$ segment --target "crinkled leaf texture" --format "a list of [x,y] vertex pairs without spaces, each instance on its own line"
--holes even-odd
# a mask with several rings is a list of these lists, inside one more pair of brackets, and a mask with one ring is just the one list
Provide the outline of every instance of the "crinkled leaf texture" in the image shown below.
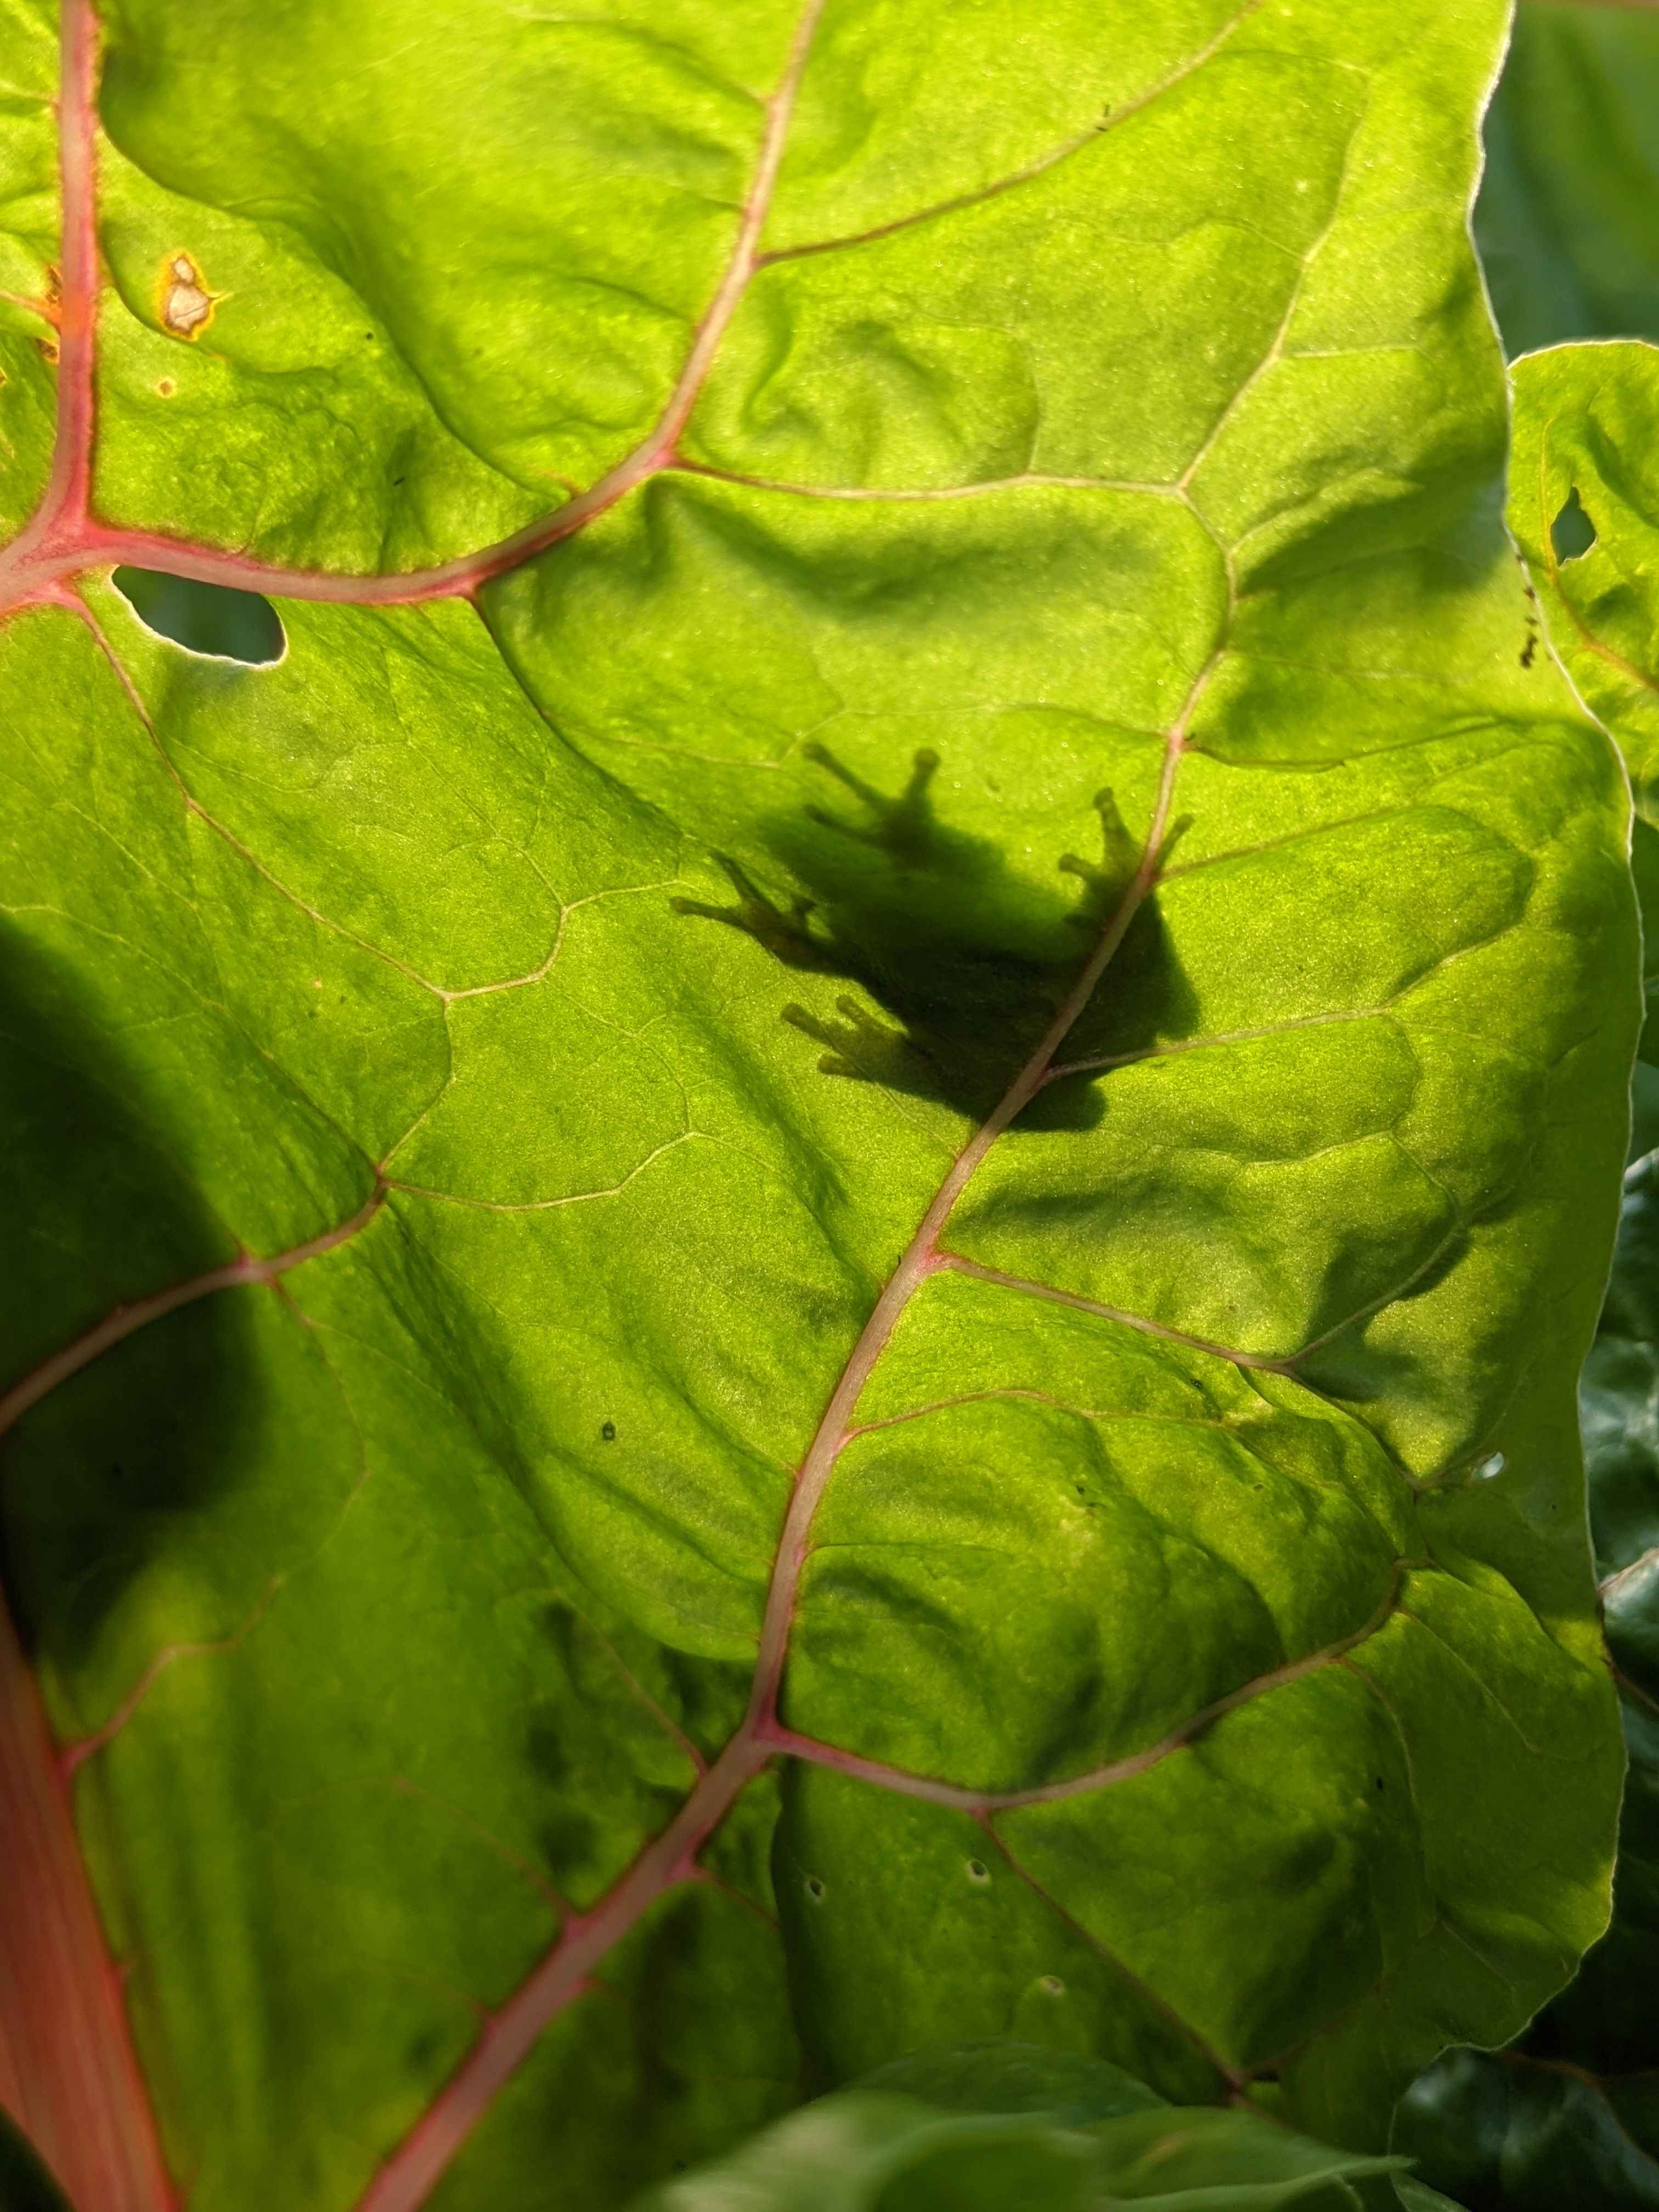
[[1650,1014],[1640,1051],[1644,1062],[1659,1061],[1659,1035],[1650,1023],[1659,986],[1659,594],[1654,587],[1654,563],[1659,557],[1659,347],[1636,340],[1553,348],[1516,363],[1509,523],[1530,569],[1553,642],[1580,696],[1613,735],[1626,763],[1637,805],[1632,860],[1645,917],[1644,984]]
[[1618,1677],[1629,1759],[1613,1925],[1565,1995],[1547,2009],[1517,2047],[1497,2060],[1468,2051],[1444,2059],[1409,2092],[1401,2118],[1401,2146],[1421,2154],[1432,2175],[1478,2205],[1540,2212],[1568,2203],[1588,2212],[1637,2212],[1659,2203],[1659,2048],[1656,2047],[1653,1996],[1659,1964],[1659,1155],[1648,1152],[1630,1168],[1612,1287],[1583,1381],[1582,1409],[1607,1646]]
[[1659,598],[1652,576],[1659,543],[1659,457],[1653,446],[1659,416],[1659,346],[1632,340],[1556,347],[1519,361],[1514,368],[1515,420],[1510,512],[1510,526],[1538,585],[1553,640],[1581,696],[1613,733],[1627,763],[1640,812],[1651,822],[1659,811]]
[[1652,217],[1659,196],[1659,14],[1649,1],[1520,0],[1511,49],[1486,125],[1486,164],[1476,211],[1475,234],[1505,346],[1516,355],[1565,340],[1616,336],[1659,337],[1659,240]]
[[[1497,511],[1504,388],[1467,231],[1480,111],[1498,58],[1502,0],[1057,0],[500,9],[472,0],[112,0],[103,28],[71,0],[58,237],[46,27],[9,60],[5,435],[19,533],[3,557],[10,1337],[5,1559],[123,2000],[167,2159],[193,2212],[498,2212],[558,2198],[597,2211],[872,2064],[966,2034],[1093,2052],[1190,2105],[1274,2079],[1297,2124],[1360,2152],[1380,2147],[1395,2091],[1444,2045],[1512,2036],[1605,1926],[1620,1755],[1586,1550],[1573,1388],[1610,1249],[1638,993],[1622,778],[1534,635]],[[286,647],[263,667],[179,650],[107,580],[119,565],[270,594]],[[65,1896],[68,1827],[50,1776],[29,1803]],[[90,2138],[41,2091],[35,2131],[55,2163]]]
[[[1331,2150],[1252,2112],[1160,2106],[1097,2118],[1044,2112],[1042,2101],[1006,2111],[997,2100],[957,2097],[942,2105],[874,2083],[839,2093],[793,2114],[709,2167],[654,2188],[636,2203],[640,2212],[1083,2212],[1131,2202],[1154,2212],[1277,2212],[1294,2205],[1310,2212],[1357,2212],[1361,2200],[1349,2183],[1401,2170],[1403,2161]],[[1079,2083],[1054,2084],[1075,2098]]]
[[887,2065],[854,2087],[808,2106],[708,2166],[645,2193],[633,2212],[1084,2212],[1129,2202],[1173,2212],[1267,2212],[1294,2204],[1315,2212],[1356,2212],[1363,2199],[1352,2185],[1392,2175],[1408,2212],[1461,2212],[1459,2208],[1401,2171],[1404,2160],[1332,2151],[1249,2109],[1173,2108],[1107,2063],[1039,2046],[1006,2043],[939,2047]]
[[[1651,1067],[1651,1014],[1635,1091],[1638,1155],[1629,1168],[1612,1285],[1582,1383],[1581,1407],[1607,1644],[1620,1689],[1629,1758],[1613,1923],[1571,1986],[1499,2060],[1466,2051],[1446,2057],[1413,2087],[1401,2112],[1400,2137],[1438,2180],[1492,2212],[1547,2212],[1566,2202],[1588,2212],[1643,2212],[1659,2203],[1659,2049],[1652,1994],[1659,1978],[1659,1077]],[[1653,440],[1659,425],[1659,351],[1644,344],[1563,348],[1517,363],[1513,525],[1532,562],[1555,643],[1628,757],[1640,800],[1652,809],[1656,616]],[[1638,818],[1634,854],[1650,964],[1659,939],[1659,833]],[[1561,515],[1575,495],[1584,550],[1568,554]]]

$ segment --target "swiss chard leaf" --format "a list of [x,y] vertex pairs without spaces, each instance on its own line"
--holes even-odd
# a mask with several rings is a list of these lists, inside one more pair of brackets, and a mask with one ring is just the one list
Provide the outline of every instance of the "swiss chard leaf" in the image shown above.
[[1097,2212],[1097,2208],[1134,2203],[1152,2212],[1356,2212],[1361,2200],[1348,2182],[1399,2170],[1404,2162],[1332,2151],[1249,2112],[1164,2108],[1068,2129],[1032,2115],[942,2111],[915,2098],[857,2087],[807,2106],[705,2171],[663,2185],[639,2200],[635,2212],[726,2212],[736,2203],[754,2212]]
[[1392,2175],[1408,2212],[1459,2212],[1459,2208],[1404,2173],[1401,2159],[1355,2157],[1308,2141],[1247,2106],[1224,2113],[1212,2108],[1173,2108],[1104,2062],[1032,2045],[1004,2043],[951,2046],[916,2053],[777,2124],[733,2153],[642,2197],[634,2212],[726,2212],[739,2201],[748,2212],[1082,2212],[1133,2201],[1170,2212],[1267,2212],[1295,2203],[1315,2212],[1352,2211],[1363,2201],[1352,2185]]
[[[1652,1572],[1659,1535],[1659,1462],[1653,1424],[1659,1357],[1652,1073],[1638,1066],[1637,1134],[1612,1285],[1581,1390],[1592,1514],[1611,1660],[1619,1674],[1630,1759],[1613,1925],[1570,1989],[1500,2060],[1467,2051],[1444,2058],[1413,2088],[1402,2108],[1399,2138],[1482,2212],[1537,2212],[1567,2197],[1597,2212],[1631,2212],[1659,2202],[1659,2106],[1650,1990],[1659,1965],[1659,1726],[1656,1726],[1659,1584]],[[1561,347],[1517,363],[1511,523],[1535,579],[1555,647],[1626,754],[1640,807],[1655,806],[1654,623],[1651,438],[1659,416],[1659,351],[1643,343]],[[1650,996],[1659,931],[1659,834],[1638,817],[1632,853],[1645,926]]]
[[1427,2170],[1481,2212],[1546,2212],[1566,2202],[1588,2212],[1638,2212],[1659,2203],[1659,2047],[1656,2046],[1652,1993],[1659,1975],[1659,1156],[1649,1152],[1630,1168],[1613,1282],[1581,1392],[1593,1522],[1610,1658],[1618,1675],[1629,1761],[1612,1929],[1586,1959],[1577,1978],[1515,2048],[1497,2058],[1465,2051],[1443,2060],[1412,2088],[1401,2108],[1398,2144],[1423,2158]]
[[[1650,572],[1659,539],[1659,465],[1651,443],[1659,410],[1659,347],[1635,340],[1553,348],[1516,363],[1510,521],[1547,614],[1552,638],[1581,696],[1613,734],[1627,764],[1639,811],[1650,823],[1659,811],[1659,619]],[[1647,851],[1638,850],[1638,869],[1652,872]]]
[[[618,2201],[828,2085],[963,2033],[1091,2051],[1191,2105],[1276,2078],[1291,2119],[1358,2152],[1379,2144],[1396,2089],[1441,2046],[1512,2035],[1603,1928],[1620,1759],[1583,1540],[1573,1388],[1612,1235],[1638,964],[1620,776],[1533,635],[1495,509],[1504,393],[1465,224],[1500,0],[1206,0],[965,8],[933,0],[545,11],[365,0],[119,0],[99,26],[76,0],[63,24],[62,240],[48,212],[50,48],[20,28],[4,432],[20,531],[3,556],[10,1219],[6,1560],[166,2154],[197,2212],[378,2212]],[[185,651],[147,625],[121,567],[269,595],[284,649],[262,665]],[[151,2209],[127,2108],[100,2135],[46,2091],[42,2147],[86,2203]],[[79,1875],[51,1776],[28,1801],[62,1893]]]

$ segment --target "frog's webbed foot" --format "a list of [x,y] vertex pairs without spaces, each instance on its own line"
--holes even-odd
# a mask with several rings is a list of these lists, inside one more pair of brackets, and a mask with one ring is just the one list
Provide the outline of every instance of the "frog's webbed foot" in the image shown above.
[[[1127,826],[1110,788],[1097,793],[1094,803],[1102,826],[1102,860],[1094,863],[1067,853],[1058,860],[1058,868],[1081,879],[1085,887],[1079,906],[1069,919],[1076,926],[1094,932],[1102,927],[1127,892],[1143,863],[1144,848]],[[1154,882],[1174,846],[1190,824],[1191,817],[1182,817],[1170,827],[1161,843],[1150,878]]]
[[733,907],[720,907],[677,896],[670,902],[677,914],[718,921],[748,934],[787,966],[831,973],[835,964],[828,948],[813,937],[809,925],[814,902],[805,897],[797,898],[787,912],[773,903],[737,861],[724,854],[714,856],[732,886],[738,902]]
[[822,1020],[796,1003],[782,1009],[781,1019],[828,1048],[817,1062],[821,1073],[904,1088],[911,1087],[903,1079],[915,1076],[916,1055],[908,1036],[875,1020],[852,996],[843,994],[835,1002],[842,1022]]
[[896,798],[881,792],[841,763],[823,744],[814,742],[803,749],[803,757],[828,771],[868,809],[873,821],[868,825],[849,823],[815,805],[805,809],[811,820],[839,834],[889,854],[900,866],[925,863],[934,840],[934,817],[928,789],[939,766],[939,756],[930,748],[919,749],[913,757],[912,773],[902,793]]

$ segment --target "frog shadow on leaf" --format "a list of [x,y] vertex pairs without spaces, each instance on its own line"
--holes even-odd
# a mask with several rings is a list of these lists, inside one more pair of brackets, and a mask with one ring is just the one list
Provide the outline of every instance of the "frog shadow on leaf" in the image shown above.
[[[784,904],[769,896],[743,863],[726,853],[715,855],[736,896],[730,907],[677,897],[676,912],[744,932],[787,969],[848,981],[830,1015],[787,1002],[781,1018],[824,1048],[817,1064],[823,1073],[942,1102],[977,1121],[990,1112],[1037,1044],[1116,911],[1142,854],[1109,790],[1097,795],[1101,857],[1061,856],[1051,893],[1013,871],[997,843],[941,821],[933,793],[940,757],[927,748],[915,753],[908,781],[895,797],[866,781],[817,744],[804,757],[825,775],[827,799],[765,820],[760,830],[764,852],[799,887]],[[1143,902],[1094,995],[1061,1048],[1064,1062],[1136,1053],[1161,1036],[1184,1035],[1194,1016],[1194,999],[1170,947],[1153,896]],[[1021,1128],[1092,1127],[1103,1111],[1098,1083],[1084,1074],[1046,1086],[1019,1121]]]

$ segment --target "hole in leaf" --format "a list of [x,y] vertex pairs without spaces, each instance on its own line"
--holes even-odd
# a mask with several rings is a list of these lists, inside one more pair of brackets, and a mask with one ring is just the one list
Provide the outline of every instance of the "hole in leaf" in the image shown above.
[[825,1886],[821,1879],[815,1875],[807,1877],[805,1886],[808,1896],[814,1903],[822,1902],[825,1893]]
[[969,1880],[977,1884],[987,1884],[990,1878],[988,1868],[976,1859],[971,1859],[967,1862],[966,1869]]
[[1492,1479],[1502,1473],[1506,1464],[1505,1454],[1498,1450],[1475,1464],[1472,1470],[1474,1479],[1485,1480]]
[[127,566],[115,568],[112,580],[141,622],[151,632],[198,655],[232,660],[248,665],[266,665],[281,659],[286,649],[285,633],[275,609],[262,595]]
[[1596,542],[1597,532],[1582,502],[1576,485],[1552,525],[1552,544],[1557,561],[1563,564],[1586,555]]

